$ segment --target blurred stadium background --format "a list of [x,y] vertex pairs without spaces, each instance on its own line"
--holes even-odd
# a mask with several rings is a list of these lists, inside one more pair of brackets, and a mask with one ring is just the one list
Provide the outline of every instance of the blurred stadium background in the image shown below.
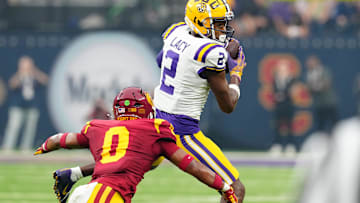
[[[99,112],[111,111],[112,98],[118,90],[131,85],[140,86],[151,92],[159,79],[159,71],[154,58],[162,46],[161,34],[171,24],[183,20],[186,0],[4,0],[0,1],[0,144],[3,145],[10,107],[19,103],[19,92],[11,90],[9,83],[10,78],[17,71],[19,59],[25,55],[31,57],[38,68],[49,76],[48,85],[36,87],[35,102],[40,114],[32,147],[40,145],[46,137],[60,131],[79,131],[84,123]],[[280,62],[286,60],[293,76],[298,79],[299,88],[290,95],[296,109],[292,126],[296,143],[300,146],[315,132],[319,121],[315,118],[314,99],[306,83],[306,59],[313,54],[331,71],[333,89],[336,94],[336,108],[339,121],[356,115],[360,106],[359,58],[360,54],[360,2],[354,1],[312,0],[275,1],[257,0],[233,0],[231,3],[236,17],[232,25],[236,31],[235,36],[244,46],[247,62],[241,86],[241,95],[236,111],[229,115],[222,113],[211,95],[206,106],[200,123],[203,131],[226,151],[233,162],[237,165],[248,192],[245,202],[290,202],[297,194],[289,188],[293,185],[292,168],[295,164],[295,155],[274,157],[269,153],[275,136],[273,72]],[[0,151],[0,202],[55,202],[51,195],[51,172],[59,167],[76,165],[85,161],[81,158],[86,152],[72,158],[66,153],[41,161],[18,149],[14,152]],[[147,175],[133,202],[216,202],[216,194],[192,180],[177,178],[184,175],[167,166]],[[190,185],[194,188],[183,191],[171,191],[167,185],[181,185],[183,189]],[[17,147],[24,139],[19,135]],[[162,183],[155,183],[158,177]]]

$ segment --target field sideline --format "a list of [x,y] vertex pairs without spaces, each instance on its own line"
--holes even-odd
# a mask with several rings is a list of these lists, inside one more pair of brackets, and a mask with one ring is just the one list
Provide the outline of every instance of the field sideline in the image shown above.
[[[55,195],[52,191],[53,180],[51,176],[52,172],[59,168],[76,166],[78,163],[83,164],[90,160],[86,155],[82,156],[67,156],[67,153],[57,153],[54,157],[67,157],[67,160],[56,161],[56,159],[51,159],[49,155],[45,155],[40,159],[25,155],[17,154],[12,160],[9,155],[0,154],[0,203],[35,203],[56,202]],[[137,192],[133,200],[134,203],[201,203],[218,202],[219,194],[196,180],[196,179],[186,174],[169,164],[164,163],[158,169],[150,172],[145,175],[145,179],[139,184]],[[246,194],[245,203],[292,203],[294,198],[293,175],[292,168],[286,164],[290,160],[273,160],[275,164],[273,165],[267,160],[261,164],[259,156],[252,155],[241,163],[241,159],[231,160],[238,163],[237,167],[240,173],[240,177],[246,187]],[[84,178],[77,185],[87,183],[90,178]],[[239,157],[231,153],[229,156]],[[250,164],[252,159],[254,164]]]

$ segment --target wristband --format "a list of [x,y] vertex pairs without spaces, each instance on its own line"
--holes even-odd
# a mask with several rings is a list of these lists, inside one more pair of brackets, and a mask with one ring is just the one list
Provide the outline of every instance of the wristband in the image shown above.
[[42,144],[42,150],[45,152],[49,151],[48,150],[47,145],[49,138]]
[[238,85],[234,84],[229,84],[229,88],[235,90],[238,96],[238,100],[240,96],[240,89]]
[[[215,174],[215,178],[213,184],[209,187],[211,187],[218,190],[222,190],[222,186],[223,182],[222,178],[217,174]],[[224,181],[224,185],[226,184]]]
[[187,154],[182,160],[179,164],[178,166],[181,170],[185,171],[186,168],[191,162],[194,158],[191,156]]
[[68,134],[69,133],[65,133],[61,136],[60,141],[60,147],[64,148],[68,148],[66,145],[66,138]]

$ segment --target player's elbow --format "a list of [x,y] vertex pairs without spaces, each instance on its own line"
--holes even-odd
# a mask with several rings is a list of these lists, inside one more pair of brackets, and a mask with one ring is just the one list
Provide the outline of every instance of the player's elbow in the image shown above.
[[237,103],[237,99],[234,99],[229,96],[230,95],[224,95],[222,96],[218,96],[217,98],[218,104],[222,112],[229,114],[233,112],[235,109]]
[[225,113],[229,114],[233,112],[234,110],[234,108],[229,108],[225,110],[222,111]]
[[221,105],[220,107],[223,112],[229,114],[233,112],[235,108],[235,105],[227,104],[229,105]]

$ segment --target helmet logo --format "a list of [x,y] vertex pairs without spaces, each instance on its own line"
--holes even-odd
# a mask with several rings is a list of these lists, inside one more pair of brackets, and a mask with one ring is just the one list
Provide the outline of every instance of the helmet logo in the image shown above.
[[125,100],[124,103],[125,106],[129,106],[130,105],[130,101],[129,100]]
[[206,11],[206,4],[205,3],[201,3],[197,5],[197,10],[201,13],[205,13]]

